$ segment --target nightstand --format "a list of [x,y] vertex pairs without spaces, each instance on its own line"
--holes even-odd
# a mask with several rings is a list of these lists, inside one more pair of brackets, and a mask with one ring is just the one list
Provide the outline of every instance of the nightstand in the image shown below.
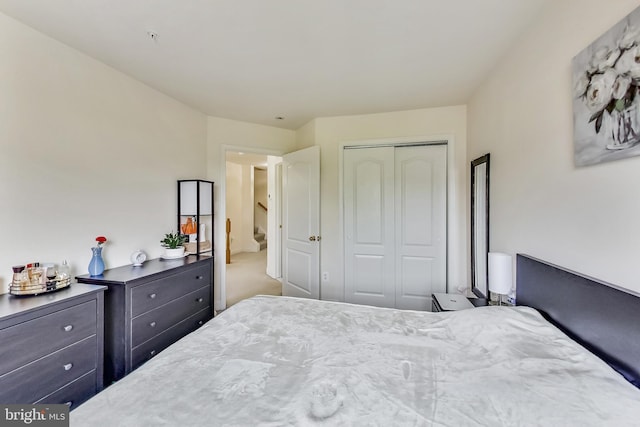
[[[432,312],[455,311],[476,307],[495,306],[499,305],[497,301],[493,301],[487,298],[465,297],[467,296],[461,294],[439,293],[434,293],[432,296]],[[502,306],[513,307],[516,305],[503,301]]]

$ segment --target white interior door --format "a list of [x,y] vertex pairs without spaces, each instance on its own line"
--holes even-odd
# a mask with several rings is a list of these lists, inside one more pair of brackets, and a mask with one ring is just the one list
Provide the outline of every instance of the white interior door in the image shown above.
[[320,187],[319,147],[315,146],[284,155],[283,178],[283,285],[282,289],[283,295],[319,299],[320,294],[319,283],[319,260],[320,230],[319,217]]
[[345,260],[345,300],[348,302],[380,306],[393,307],[395,298],[394,267],[394,160],[394,147],[380,147],[378,148],[354,149],[345,150],[343,155],[344,175],[344,188]]
[[281,260],[282,248],[282,186],[283,188],[282,179],[282,162],[277,164],[275,172],[276,173],[275,204],[275,231],[274,257],[277,261],[274,263],[275,271],[275,278],[279,278],[282,277],[282,264]]
[[447,231],[446,208],[447,151],[446,144],[415,147],[397,147],[395,151],[395,234],[396,290],[395,307],[403,309],[425,310],[431,308],[431,295],[435,292],[446,292],[446,235]]
[[343,152],[344,181],[345,300],[349,302],[399,308],[429,310],[431,306],[431,293],[436,292],[446,292],[446,274],[447,228],[446,224],[447,152],[446,145],[351,148]]

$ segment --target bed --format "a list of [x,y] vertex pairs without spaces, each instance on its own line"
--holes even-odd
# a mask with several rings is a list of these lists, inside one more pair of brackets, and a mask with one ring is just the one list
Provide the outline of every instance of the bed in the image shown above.
[[[443,313],[407,311],[284,297],[258,296],[237,304],[70,413],[72,426],[214,425],[218,426],[349,425],[405,425],[464,426],[468,425],[619,426],[640,425],[640,390],[634,386],[638,374],[640,333],[638,326],[640,301],[638,297],[530,257],[518,255],[518,307],[486,307]],[[603,298],[626,307],[616,321],[596,313],[613,313],[612,307],[597,306],[595,317],[612,328],[599,324],[596,334],[583,324],[590,303]],[[577,298],[589,303],[562,304],[565,285],[570,292],[591,294]],[[613,297],[607,294],[612,291],[621,293]]]

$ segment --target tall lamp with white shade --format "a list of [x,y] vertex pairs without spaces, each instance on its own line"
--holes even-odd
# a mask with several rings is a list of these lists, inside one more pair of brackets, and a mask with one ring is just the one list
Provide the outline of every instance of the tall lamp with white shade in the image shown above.
[[511,255],[497,252],[490,252],[488,255],[488,283],[490,292],[497,294],[499,299],[499,305],[502,305],[503,295],[507,295],[511,292],[513,277],[513,265]]

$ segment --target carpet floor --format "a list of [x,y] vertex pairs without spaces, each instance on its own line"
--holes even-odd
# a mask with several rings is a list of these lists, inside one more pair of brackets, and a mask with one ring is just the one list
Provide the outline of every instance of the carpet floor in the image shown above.
[[282,286],[280,281],[272,278],[266,274],[266,267],[267,253],[266,249],[258,252],[242,252],[231,256],[231,264],[226,264],[226,306],[228,307],[244,299],[257,295],[282,295]]

